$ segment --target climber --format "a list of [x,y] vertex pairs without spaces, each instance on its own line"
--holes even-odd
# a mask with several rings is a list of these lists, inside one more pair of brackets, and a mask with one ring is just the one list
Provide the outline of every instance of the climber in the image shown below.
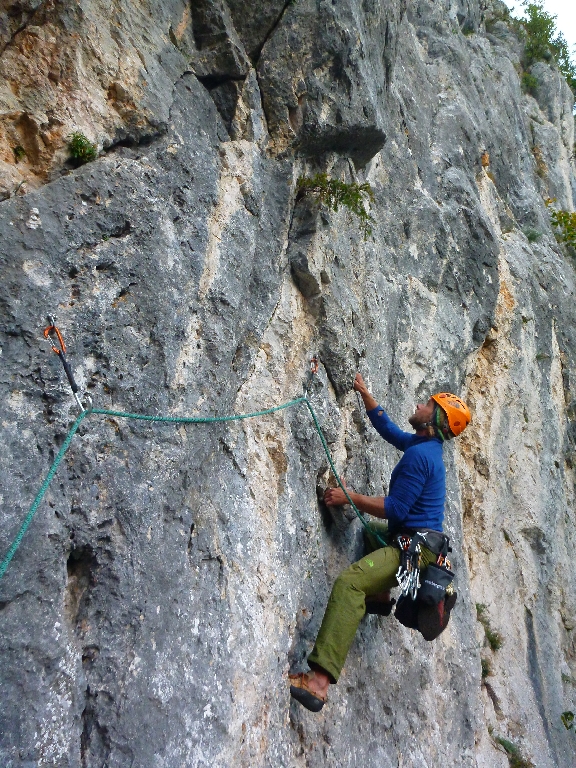
[[[374,427],[385,440],[404,453],[391,475],[389,491],[387,497],[369,497],[347,489],[351,499],[360,511],[387,520],[390,536],[407,531],[426,531],[442,533],[446,487],[442,451],[443,443],[461,433],[470,422],[470,411],[461,399],[449,393],[439,393],[431,397],[425,405],[419,404],[409,421],[416,434],[403,432],[390,419],[368,390],[361,375],[357,372],[353,386],[362,398],[368,415]],[[389,590],[397,584],[396,575],[402,558],[399,547],[392,545],[377,549],[342,572],[335,582],[313,650],[308,659],[311,672],[289,675],[291,696],[311,711],[318,712],[327,700],[328,686],[337,682],[360,621],[366,612],[388,615],[392,607]],[[326,505],[334,506],[349,503],[341,487],[326,490],[324,498]],[[424,546],[421,551],[420,570],[435,562],[438,554]]]

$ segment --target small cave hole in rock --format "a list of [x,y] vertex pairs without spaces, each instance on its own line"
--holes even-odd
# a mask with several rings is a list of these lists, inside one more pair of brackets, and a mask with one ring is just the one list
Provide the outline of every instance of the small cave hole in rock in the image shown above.
[[81,608],[87,596],[87,591],[95,584],[95,572],[97,564],[95,555],[90,546],[75,548],[71,551],[67,561],[67,584],[65,596],[65,613],[71,624],[75,625],[78,621]]

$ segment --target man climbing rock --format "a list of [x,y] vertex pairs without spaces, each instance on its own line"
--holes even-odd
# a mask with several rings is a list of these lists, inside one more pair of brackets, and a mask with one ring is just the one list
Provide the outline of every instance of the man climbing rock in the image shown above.
[[[445,471],[442,454],[443,443],[461,433],[470,422],[470,413],[465,403],[458,397],[449,393],[439,393],[431,397],[425,405],[419,404],[409,421],[416,434],[404,432],[390,419],[368,390],[360,373],[355,376],[354,388],[361,396],[372,424],[382,437],[403,453],[391,476],[388,496],[384,497],[370,497],[348,490],[350,498],[360,511],[387,520],[390,537],[403,533],[427,531],[430,539],[443,539],[442,530],[446,490]],[[328,686],[337,682],[360,621],[366,612],[389,615],[393,604],[388,590],[398,585],[396,576],[401,563],[401,549],[395,545],[382,547],[378,548],[341,573],[334,585],[314,648],[308,659],[311,672],[290,675],[290,694],[311,711],[320,711],[327,699]],[[327,490],[324,499],[329,506],[347,504],[348,500],[341,488]],[[420,571],[437,561],[438,551],[422,546],[420,556]]]

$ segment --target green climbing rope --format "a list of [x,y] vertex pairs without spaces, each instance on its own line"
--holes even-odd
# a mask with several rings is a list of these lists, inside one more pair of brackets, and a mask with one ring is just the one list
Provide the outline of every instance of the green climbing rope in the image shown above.
[[373,534],[382,545],[386,547],[386,543],[370,525],[352,501],[337,472],[326,441],[316,415],[308,398],[303,396],[278,406],[250,413],[211,417],[182,417],[154,416],[109,410],[96,408],[84,411],[79,415],[70,429],[56,457],[18,532],[0,565],[0,580],[2,579],[28,528],[49,486],[81,423],[89,415],[101,415],[152,422],[202,424],[235,421],[266,415],[295,406],[301,403],[305,403],[310,413],[327,457],[332,471],[339,485],[364,527]]

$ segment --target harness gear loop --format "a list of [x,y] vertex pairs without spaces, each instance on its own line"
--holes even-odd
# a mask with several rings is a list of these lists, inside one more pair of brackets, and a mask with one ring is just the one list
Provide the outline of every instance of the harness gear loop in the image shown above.
[[422,536],[417,533],[412,536],[402,534],[396,537],[396,542],[401,551],[401,562],[396,574],[396,578],[401,591],[401,596],[410,596],[412,600],[416,599],[417,592],[420,587],[420,572],[421,548]]
[[[74,397],[81,411],[84,412],[84,407],[78,394],[79,388],[75,380],[70,366],[65,356],[66,348],[61,332],[55,324],[55,319],[52,315],[48,315],[48,320],[50,324],[44,329],[43,335],[50,345],[53,351],[60,358]],[[60,348],[56,347],[52,338],[55,334]]]

